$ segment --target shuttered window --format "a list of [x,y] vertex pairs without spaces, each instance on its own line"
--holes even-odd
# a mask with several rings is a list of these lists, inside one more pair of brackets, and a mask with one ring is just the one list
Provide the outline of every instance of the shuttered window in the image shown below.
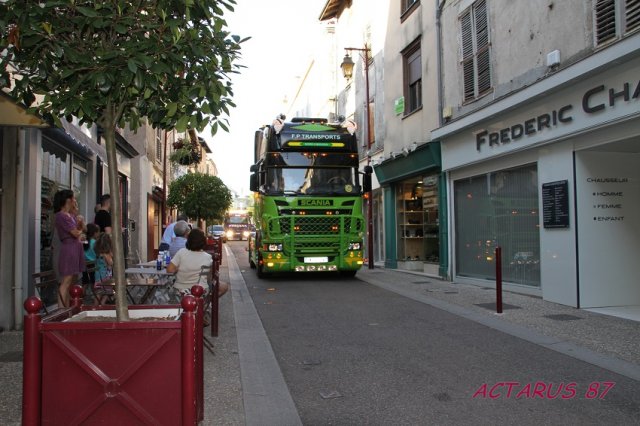
[[405,80],[404,94],[405,98],[405,114],[408,114],[422,107],[422,72],[421,47],[419,39],[406,48],[403,52],[403,60]]
[[627,32],[640,27],[640,0],[625,0],[625,31]]
[[472,100],[485,93],[491,89],[491,72],[490,43],[487,12],[486,1],[482,0],[476,2],[460,16],[462,69],[463,79],[463,95],[464,101]]
[[600,45],[616,39],[625,34],[635,29],[640,28],[640,0],[594,0],[594,23],[595,41],[596,45]]

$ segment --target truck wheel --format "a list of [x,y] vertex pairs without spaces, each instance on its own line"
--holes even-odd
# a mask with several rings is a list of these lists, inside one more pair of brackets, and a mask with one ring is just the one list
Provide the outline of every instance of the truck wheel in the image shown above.
[[258,263],[256,267],[257,277],[261,279],[265,278],[266,276],[263,265],[259,262]]
[[341,271],[340,272],[341,276],[349,278],[350,277],[355,277],[357,270],[343,270]]

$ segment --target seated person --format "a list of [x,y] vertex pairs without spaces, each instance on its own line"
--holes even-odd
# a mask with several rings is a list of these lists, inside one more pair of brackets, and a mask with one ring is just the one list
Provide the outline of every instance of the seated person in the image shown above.
[[180,220],[174,225],[173,231],[177,237],[174,238],[169,246],[169,255],[173,258],[179,250],[185,247],[187,241],[187,237],[191,229],[186,221]]
[[[212,263],[212,256],[203,251],[206,245],[207,240],[203,231],[196,228],[191,231],[188,235],[185,248],[178,251],[172,258],[170,263],[165,270],[170,273],[176,273],[176,280],[173,286],[183,293],[188,293],[193,285],[197,284],[203,286],[207,292],[206,277],[201,277],[201,270],[203,266],[211,267]],[[218,297],[224,295],[228,290],[229,286],[227,282],[220,281],[218,291]],[[178,235],[177,229],[175,234]]]

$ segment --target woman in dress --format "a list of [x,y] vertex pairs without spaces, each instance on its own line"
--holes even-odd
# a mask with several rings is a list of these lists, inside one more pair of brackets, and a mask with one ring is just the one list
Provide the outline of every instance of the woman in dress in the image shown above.
[[55,225],[57,235],[61,242],[58,260],[58,270],[61,280],[58,295],[58,304],[62,307],[68,307],[70,303],[70,298],[69,289],[76,277],[85,270],[85,266],[83,246],[80,240],[82,231],[79,227],[73,212],[77,210],[77,203],[73,191],[69,190],[61,190],[56,193],[54,197]]

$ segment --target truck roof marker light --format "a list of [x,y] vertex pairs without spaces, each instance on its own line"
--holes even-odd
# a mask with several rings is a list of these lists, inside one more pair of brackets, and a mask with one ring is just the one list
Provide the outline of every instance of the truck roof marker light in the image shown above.
[[346,128],[348,132],[352,135],[355,134],[355,133],[357,129],[357,124],[352,120],[347,120],[343,122],[341,126],[344,128]]
[[285,116],[281,115],[275,119],[272,124],[277,135],[278,135],[284,126],[284,123],[283,118],[279,118]]

